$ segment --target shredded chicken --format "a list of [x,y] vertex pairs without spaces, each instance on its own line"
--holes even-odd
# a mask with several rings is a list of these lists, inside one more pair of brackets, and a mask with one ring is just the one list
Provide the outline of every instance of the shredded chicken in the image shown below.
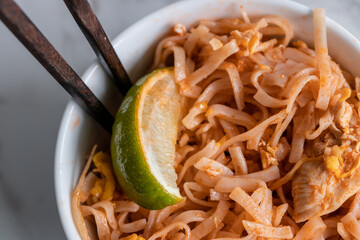
[[[321,216],[334,211],[340,207],[344,202],[360,190],[360,156],[358,140],[359,137],[353,129],[358,128],[358,120],[351,121],[353,114],[353,110],[351,105],[344,101],[339,101],[334,108],[335,114],[334,121],[336,125],[333,129],[328,131],[323,137],[319,137],[313,141],[313,156],[320,156],[322,160],[308,162],[303,164],[297,172],[292,181],[292,193],[294,200],[294,217],[296,222],[302,222],[316,216]],[[340,136],[335,128],[339,128],[346,132]]]
[[335,107],[334,112],[335,119],[334,120],[336,124],[340,129],[347,130],[349,127],[350,121],[352,117],[353,113],[352,109],[350,105],[350,104],[345,101],[339,101]]

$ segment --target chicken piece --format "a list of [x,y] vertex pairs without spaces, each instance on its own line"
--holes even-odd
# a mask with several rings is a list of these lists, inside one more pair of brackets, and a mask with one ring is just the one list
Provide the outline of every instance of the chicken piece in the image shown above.
[[343,130],[347,130],[349,128],[349,124],[353,114],[352,108],[349,103],[348,103],[345,101],[339,101],[336,105],[334,109],[334,120],[337,126]]
[[313,152],[314,156],[320,156],[324,154],[324,152],[325,148],[334,146],[335,145],[341,145],[341,135],[337,137],[332,133],[330,132],[325,134],[323,141],[320,140],[316,141],[317,139],[314,140],[313,145],[312,154]]
[[185,25],[181,24],[177,24],[173,26],[172,30],[174,34],[182,36],[186,34],[186,29]]
[[352,172],[349,176],[341,178],[336,177],[335,174],[326,168],[323,161],[311,161],[303,164],[294,176],[292,183],[292,194],[294,201],[294,218],[296,222],[303,222],[314,216],[321,216],[327,214],[336,210],[350,197],[360,190],[360,170],[358,169]]

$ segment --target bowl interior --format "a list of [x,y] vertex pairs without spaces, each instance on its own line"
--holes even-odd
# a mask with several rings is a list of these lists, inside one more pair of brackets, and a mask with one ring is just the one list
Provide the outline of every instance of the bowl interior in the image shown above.
[[[240,1],[236,0],[187,0],[170,5],[144,18],[133,25],[117,37],[113,42],[115,49],[133,81],[145,74],[152,61],[155,46],[162,37],[167,34],[174,24],[181,23],[190,26],[203,18],[212,19],[227,17],[241,17],[240,5],[244,6],[250,17],[266,15],[279,15],[289,20],[295,31],[295,37],[312,45],[313,39],[313,27],[312,10],[302,5],[290,1],[276,0],[269,1],[263,0]],[[109,146],[109,135],[77,105],[71,100],[65,110],[59,131],[55,156],[55,187],[58,209],[64,230],[68,239],[80,239],[72,218],[70,200],[80,174],[93,145],[97,143],[98,149],[106,150]],[[360,45],[357,39],[340,26],[331,20],[327,19],[329,54],[346,69],[355,75],[360,75],[360,69],[353,63],[360,62]],[[95,63],[88,68],[83,77],[90,88],[112,113],[115,113],[121,101],[120,95],[99,64]]]

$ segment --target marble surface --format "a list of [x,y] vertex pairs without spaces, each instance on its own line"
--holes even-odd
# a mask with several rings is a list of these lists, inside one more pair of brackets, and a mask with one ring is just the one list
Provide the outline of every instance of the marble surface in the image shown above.
[[[53,160],[57,133],[62,114],[69,97],[41,66],[12,35],[3,24],[0,24],[0,239],[54,239],[65,239],[56,208],[53,177]],[[62,1],[48,0],[15,0],[19,4],[75,70],[80,74],[94,61],[95,56],[70,15]],[[112,38],[143,16],[177,0],[89,0],[108,34]],[[297,1],[311,7],[319,6],[326,9],[329,16],[360,38],[360,27],[356,24],[360,11],[360,0],[299,0]]]

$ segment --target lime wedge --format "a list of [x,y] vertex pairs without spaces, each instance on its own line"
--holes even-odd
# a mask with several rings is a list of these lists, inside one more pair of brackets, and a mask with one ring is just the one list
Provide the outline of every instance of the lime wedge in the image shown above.
[[161,209],[165,207],[180,202],[182,198],[177,187],[176,182],[177,176],[173,166],[175,155],[175,148],[177,133],[177,128],[180,111],[180,98],[179,91],[174,79],[174,72],[172,67],[156,70],[140,79],[129,91],[124,98],[116,116],[111,143],[111,151],[114,170],[120,185],[125,194],[132,200],[143,207],[150,209]]

